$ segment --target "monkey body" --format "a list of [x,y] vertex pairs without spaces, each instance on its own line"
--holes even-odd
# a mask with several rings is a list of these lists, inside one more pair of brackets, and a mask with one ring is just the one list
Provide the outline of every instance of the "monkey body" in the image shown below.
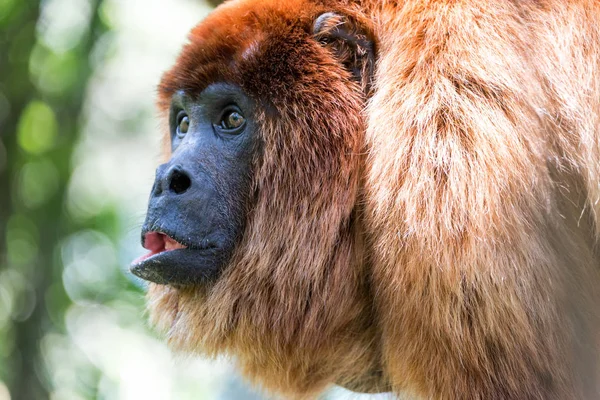
[[[241,173],[248,181],[229,182],[233,166],[210,158],[208,149],[189,153],[208,155],[194,160],[216,177],[213,190],[228,206],[231,243],[222,262],[209,258],[214,276],[185,281],[196,269],[185,269],[176,277],[155,271],[144,276],[153,281],[148,294],[152,321],[167,332],[172,347],[185,351],[234,355],[245,375],[266,388],[293,397],[312,397],[333,382],[358,391],[392,391],[420,398],[449,399],[600,399],[600,253],[597,242],[600,216],[600,2],[596,1],[362,1],[242,1],[227,2],[193,30],[174,68],[165,74],[159,88],[159,107],[165,115],[179,91],[201,99],[216,81],[239,87],[243,111],[252,116]],[[171,158],[180,160],[192,139],[169,136]],[[163,208],[158,201],[150,214],[160,221]],[[175,190],[178,202],[189,194]],[[177,189],[171,174],[166,186]],[[228,161],[232,150],[221,150]],[[190,173],[193,188],[197,177]]]

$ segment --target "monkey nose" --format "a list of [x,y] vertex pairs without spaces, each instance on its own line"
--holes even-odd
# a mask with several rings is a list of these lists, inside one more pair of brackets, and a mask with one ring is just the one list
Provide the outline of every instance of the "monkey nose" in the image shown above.
[[180,195],[186,192],[191,187],[192,183],[189,173],[180,165],[161,164],[157,169],[154,185],[152,191],[152,195],[155,197],[159,196],[165,191],[171,194]]

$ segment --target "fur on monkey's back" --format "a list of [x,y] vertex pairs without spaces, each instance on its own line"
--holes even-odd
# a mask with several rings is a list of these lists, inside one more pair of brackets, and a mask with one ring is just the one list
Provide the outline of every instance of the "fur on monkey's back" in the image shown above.
[[[253,77],[249,90],[274,94],[288,120],[264,122],[269,134],[282,137],[281,125],[308,134],[310,121],[296,120],[299,113],[320,118],[323,127],[329,122],[320,109],[294,109],[295,101],[311,94],[273,82],[273,74],[305,77],[326,72],[328,79],[313,81],[312,94],[349,99],[341,110],[330,110],[332,121],[365,117],[365,122],[349,121],[346,126],[349,147],[366,156],[343,159],[351,171],[341,180],[331,176],[318,195],[319,226],[307,224],[273,206],[286,203],[290,214],[301,191],[282,177],[298,158],[311,160],[305,146],[276,148],[266,156],[283,171],[270,184],[270,197],[258,206],[234,262],[212,289],[179,289],[152,285],[149,296],[153,320],[168,330],[171,343],[180,349],[236,354],[245,373],[270,389],[309,397],[331,382],[357,385],[350,376],[373,376],[370,389],[388,389],[438,399],[599,398],[599,256],[596,243],[600,192],[600,3],[596,1],[456,1],[266,1],[230,1],[196,29],[177,67],[200,63],[208,67],[178,76],[176,68],[166,76],[207,80],[226,71],[222,55],[229,51],[236,63],[249,63],[247,48],[259,49],[271,43],[269,57],[233,70],[239,80]],[[369,26],[377,44],[377,59],[371,95],[367,102],[350,88],[341,87],[333,65],[314,70],[303,56],[306,38],[290,33],[289,24],[331,10],[352,15]],[[216,56],[210,63],[204,63],[193,49],[201,35],[205,53]],[[236,18],[253,13],[258,17],[250,28],[236,25]],[[274,225],[284,244],[268,241]],[[279,62],[296,56],[297,68]],[[326,143],[334,154],[341,144]]]
[[479,1],[405,1],[400,5],[384,7],[378,34],[381,39],[374,94],[368,108],[366,195],[366,220],[372,246],[374,292],[382,334],[384,361],[394,386],[435,398],[599,398],[599,279],[600,257],[596,239],[600,218],[600,4],[596,1]]

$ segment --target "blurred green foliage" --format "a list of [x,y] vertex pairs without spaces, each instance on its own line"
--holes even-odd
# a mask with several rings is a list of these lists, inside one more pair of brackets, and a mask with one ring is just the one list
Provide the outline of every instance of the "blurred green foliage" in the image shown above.
[[[0,129],[1,136],[0,194],[0,380],[14,399],[46,399],[53,390],[53,383],[44,362],[40,344],[49,333],[65,333],[64,315],[72,302],[62,283],[63,265],[60,254],[61,245],[66,238],[85,227],[74,223],[64,209],[65,196],[71,172],[71,158],[79,133],[79,119],[84,99],[84,89],[92,71],[87,55],[107,28],[97,16],[98,1],[87,1],[89,19],[77,29],[68,29],[62,34],[69,38],[70,46],[59,48],[47,43],[49,26],[44,24],[44,10],[51,2],[1,0],[0,5]],[[97,384],[98,373],[88,366],[82,376],[82,393],[93,393]]]

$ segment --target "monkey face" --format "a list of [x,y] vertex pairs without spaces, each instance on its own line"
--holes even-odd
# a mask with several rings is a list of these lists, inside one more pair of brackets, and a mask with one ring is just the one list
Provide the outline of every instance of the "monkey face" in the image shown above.
[[[286,218],[293,212],[297,226],[325,216],[318,214],[328,208],[318,204],[323,201],[345,209],[336,219],[347,218],[354,207],[357,148],[363,127],[360,109],[364,106],[363,96],[370,80],[374,54],[373,43],[355,20],[309,3],[288,5],[266,2],[259,6],[250,0],[224,6],[195,28],[173,69],[165,74],[159,87],[159,106],[169,125],[168,147],[169,161],[158,168],[142,233],[142,244],[149,252],[132,263],[132,273],[152,282],[179,286],[213,284],[225,267],[235,263],[232,258],[237,253],[242,254],[243,239],[252,236],[245,227],[256,224],[257,210],[262,206],[272,207],[271,211],[259,210],[257,214],[268,213]],[[272,233],[259,234],[265,240],[273,233],[280,238],[294,237],[294,226],[288,225],[285,235],[279,234],[277,225],[272,227]],[[334,181],[342,177],[344,187]],[[322,189],[329,182],[331,191]]]
[[253,103],[237,86],[218,83],[208,86],[194,98],[182,89],[173,94],[169,111],[169,122],[171,157],[168,162],[158,167],[155,182],[151,192],[147,216],[142,231],[142,245],[151,252],[133,262],[132,270],[135,274],[147,280],[161,284],[185,285],[206,283],[215,280],[221,269],[230,259],[238,239],[242,234],[248,205],[251,171],[251,162],[256,137],[254,133],[253,112]]
[[[132,273],[158,284],[188,285],[212,283],[230,262],[258,199],[251,196],[270,189],[262,187],[260,180],[279,177],[279,181],[291,180],[306,181],[307,192],[298,193],[299,184],[285,188],[299,202],[319,184],[305,175],[334,174],[340,166],[334,160],[318,160],[320,150],[327,150],[324,142],[346,130],[361,131],[363,123],[356,109],[361,101],[354,95],[368,90],[374,55],[373,44],[355,21],[330,11],[322,12],[313,5],[301,11],[266,3],[261,11],[250,1],[226,6],[194,30],[175,67],[165,75],[161,83],[159,105],[168,116],[170,160],[158,168],[142,233],[142,245],[150,252],[133,262]],[[258,149],[270,144],[276,146],[266,154],[273,161],[291,138],[302,148],[286,150],[296,155],[292,171],[273,171],[261,176],[260,171],[266,168]],[[350,151],[357,133],[353,132],[335,151]],[[337,94],[351,92],[347,106]],[[244,13],[248,7],[253,7],[253,13]],[[328,101],[337,103],[335,108]]]

